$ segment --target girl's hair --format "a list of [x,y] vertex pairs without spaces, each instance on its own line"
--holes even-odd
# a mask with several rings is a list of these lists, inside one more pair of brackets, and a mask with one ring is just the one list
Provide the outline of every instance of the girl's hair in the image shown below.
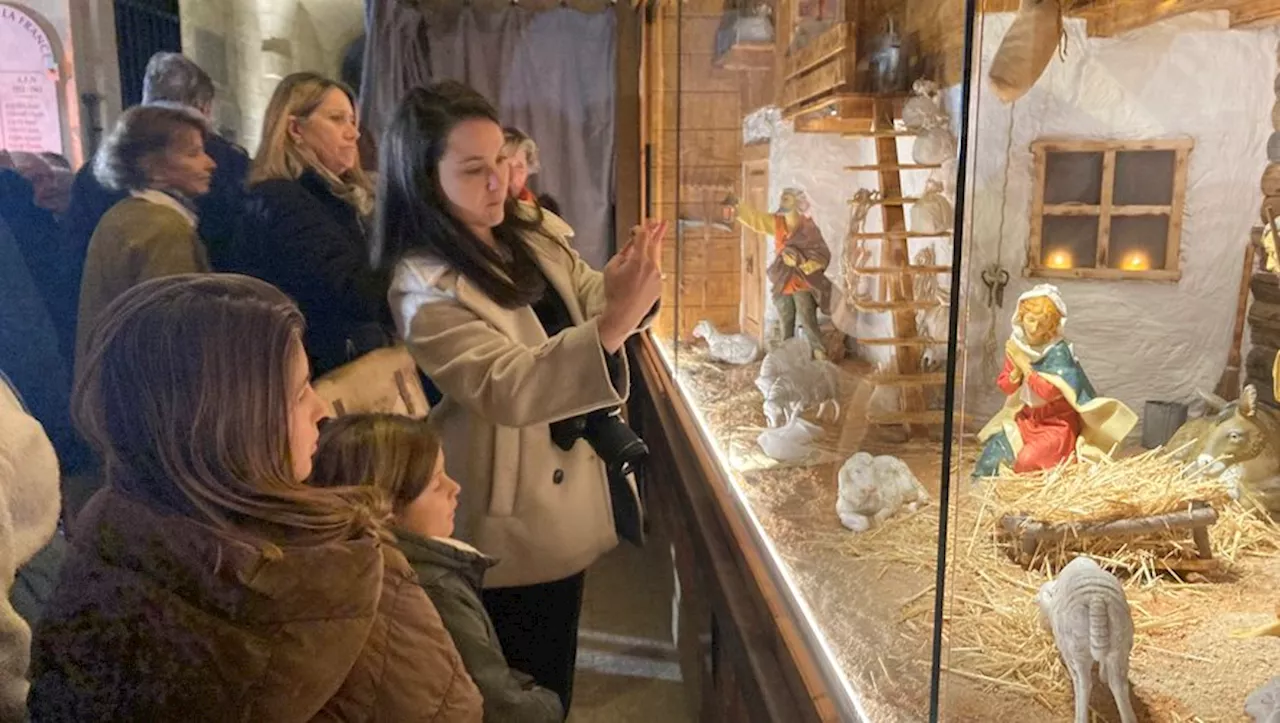
[[537,144],[524,132],[514,127],[504,127],[504,150],[509,156],[513,156],[517,151],[523,149],[526,153],[529,174],[534,175],[541,170]]
[[273,179],[295,180],[308,170],[315,172],[327,181],[335,193],[356,208],[362,217],[369,215],[373,207],[373,184],[358,163],[339,177],[323,166],[313,151],[298,143],[289,132],[290,119],[305,119],[317,110],[331,90],[336,89],[346,95],[354,110],[356,106],[354,93],[346,85],[312,72],[298,72],[285,77],[277,86],[265,112],[259,150],[253,161],[249,177],[250,185]]
[[391,414],[346,415],[328,422],[322,431],[310,481],[314,486],[368,485],[376,488],[394,513],[399,513],[426,489],[435,471],[440,452],[440,441],[427,421]]
[[185,274],[149,280],[129,289],[110,304],[92,330],[86,357],[75,383],[71,409],[77,427],[104,459],[109,483],[139,499],[198,518],[229,533],[250,538],[329,541],[382,531],[376,495],[355,487],[318,490],[295,478],[289,446],[290,369],[292,357],[300,351],[303,318],[296,305],[281,291],[263,281],[233,274]]
[[165,153],[179,130],[195,129],[205,138],[210,133],[207,119],[191,108],[171,103],[156,103],[137,106],[125,111],[94,157],[93,173],[102,185],[114,191],[141,190],[148,188],[149,180],[143,162],[149,155]]
[[1052,299],[1042,296],[1036,296],[1020,302],[1017,311],[1017,317],[1020,321],[1026,313],[1032,313],[1042,315],[1052,319],[1055,330],[1061,326],[1062,315]]
[[530,304],[542,296],[546,284],[521,234],[539,231],[543,220],[540,208],[522,213],[515,199],[506,199],[504,221],[493,230],[496,240],[510,253],[510,258],[478,239],[474,232],[450,213],[448,202],[440,182],[439,164],[446,151],[451,130],[465,120],[482,119],[498,124],[497,112],[483,96],[462,83],[446,81],[409,91],[396,110],[382,138],[376,220],[371,241],[371,258],[375,266],[387,269],[409,255],[422,254],[442,260],[498,304],[509,309]]

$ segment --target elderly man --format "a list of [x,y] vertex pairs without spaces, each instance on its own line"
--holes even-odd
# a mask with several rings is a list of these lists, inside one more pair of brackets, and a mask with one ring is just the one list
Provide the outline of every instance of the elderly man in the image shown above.
[[[217,164],[209,193],[196,201],[199,219],[199,235],[213,255],[217,252],[233,232],[235,220],[239,214],[243,188],[248,173],[249,157],[243,149],[215,134],[210,134],[205,141],[205,150]],[[144,72],[143,103],[168,102],[190,106],[207,117],[211,115],[215,90],[211,78],[194,62],[179,53],[161,52],[152,56]],[[93,164],[89,163],[80,169],[73,186],[67,228],[72,247],[79,250],[78,260],[81,264],[94,230],[105,212],[126,195],[106,190],[93,175]]]
[[821,337],[817,313],[819,309],[827,310],[831,294],[831,283],[824,275],[832,256],[819,228],[808,214],[809,202],[804,192],[796,187],[782,190],[778,210],[772,213],[753,208],[742,202],[733,204],[737,219],[745,226],[761,234],[773,236],[776,256],[767,270],[775,307],[779,313],[783,339],[795,337],[797,320],[816,357],[825,358],[824,344]]

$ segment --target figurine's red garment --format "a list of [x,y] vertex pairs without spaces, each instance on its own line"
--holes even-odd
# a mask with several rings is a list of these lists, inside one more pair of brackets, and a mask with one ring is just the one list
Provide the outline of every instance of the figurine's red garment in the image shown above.
[[1013,469],[1017,474],[1052,468],[1069,458],[1074,451],[1082,426],[1080,415],[1059,389],[1033,369],[1021,383],[1013,381],[1011,376],[1015,368],[1012,361],[1006,357],[1003,369],[997,380],[998,387],[1008,396],[1020,393],[1020,389],[1024,384],[1042,403],[1024,406],[1016,415],[1015,420],[1023,445],[1017,454]]

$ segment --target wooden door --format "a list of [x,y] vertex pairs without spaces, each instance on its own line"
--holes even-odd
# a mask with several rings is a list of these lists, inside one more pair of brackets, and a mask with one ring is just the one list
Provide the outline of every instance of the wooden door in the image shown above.
[[[765,272],[768,261],[767,249],[768,237],[741,225],[741,279],[740,328],[742,333],[755,337],[763,343],[765,334],[766,283]],[[756,208],[769,208],[769,145],[764,144],[744,147],[742,179],[743,201]]]

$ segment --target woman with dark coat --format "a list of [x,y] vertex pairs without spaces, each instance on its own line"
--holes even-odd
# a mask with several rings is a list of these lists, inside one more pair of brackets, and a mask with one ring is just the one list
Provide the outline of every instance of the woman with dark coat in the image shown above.
[[372,185],[359,164],[357,144],[359,136],[351,90],[339,83],[310,72],[288,75],[277,88],[265,114],[261,147],[251,169],[242,223],[226,255],[212,260],[216,269],[248,274],[273,283],[297,301],[307,321],[305,347],[317,377],[370,351],[390,344],[392,328],[387,303],[388,275],[375,271],[368,262],[366,223],[373,207]]

